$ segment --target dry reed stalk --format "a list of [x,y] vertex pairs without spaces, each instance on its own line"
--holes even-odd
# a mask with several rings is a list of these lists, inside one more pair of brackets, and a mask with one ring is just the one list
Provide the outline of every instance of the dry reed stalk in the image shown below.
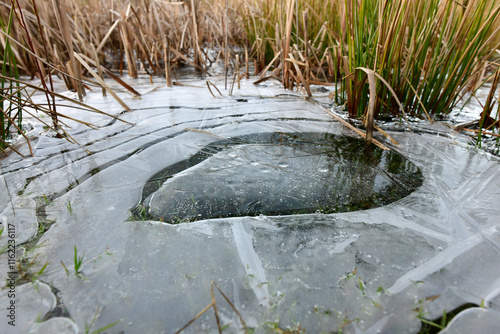
[[374,128],[388,139],[395,145],[399,145],[399,143],[385,131],[379,127],[375,124],[373,124]]
[[249,78],[250,77],[249,72],[249,64],[248,49],[245,43],[245,73],[247,78]]
[[368,78],[369,88],[370,93],[368,109],[366,115],[365,128],[366,126],[366,141],[371,143],[373,139],[374,120],[375,112],[375,106],[377,97],[376,96],[376,90],[375,71],[364,68],[357,68],[365,72]]
[[[111,78],[131,93],[136,96],[140,96],[142,95],[138,92],[132,87],[126,83],[117,76],[112,72],[105,67],[101,66],[100,66],[103,71]],[[86,62],[97,67],[97,64],[90,58],[82,54],[79,54]]]
[[310,80],[309,83],[314,85],[325,86],[336,86],[336,83],[323,82],[323,81]]
[[166,83],[167,87],[172,87],[171,71],[170,50],[170,44],[169,40],[167,36],[165,36],[164,39],[164,55],[165,71]]
[[412,130],[410,128],[408,119],[405,111],[403,106],[392,87],[390,85],[381,75],[374,71],[370,69],[359,67],[355,70],[361,70],[365,72],[366,73],[373,73],[373,75],[379,79],[387,88],[392,94],[393,97],[395,101],[399,107],[408,127],[408,130]]
[[[217,285],[214,281],[211,281],[210,286],[210,303],[201,311],[185,325],[182,328],[175,332],[175,334],[178,334],[182,332],[207,311],[211,308],[213,308],[219,334],[222,334],[222,329],[220,320],[217,306],[217,302],[215,296],[213,287],[215,286],[224,299],[235,312],[239,318],[244,330],[244,333],[248,333],[248,328],[240,313],[238,311],[234,305]],[[198,130],[188,128],[186,130],[196,131]],[[206,134],[212,135],[210,132]]]
[[131,30],[133,37],[137,42],[139,49],[139,53],[141,61],[144,65],[147,61],[150,66],[154,72],[159,72],[159,70],[155,68],[155,66],[151,60],[152,48],[148,44],[145,37],[147,35],[153,35],[147,31],[144,26],[139,15],[138,15],[136,10],[132,6],[131,8],[132,14],[135,19],[136,23],[133,28],[136,28]]
[[214,283],[212,280],[210,289],[211,291],[211,298],[213,306],[215,318],[216,318],[217,327],[219,332],[219,334],[222,334],[221,322],[220,321],[217,308],[217,303],[215,297],[213,287]]
[[417,91],[408,79],[409,78],[405,78],[410,88],[411,88],[419,102],[427,118],[430,123],[434,123],[421,99]]
[[[342,124],[348,128],[356,133],[363,138],[366,139],[366,133],[361,130],[360,130],[353,126],[342,118],[329,110],[313,99],[309,98],[308,100],[330,115],[337,120]],[[372,138],[372,143],[384,150],[390,150],[388,147],[376,140],[376,139]]]
[[241,86],[240,81],[241,77],[239,71],[240,73],[240,63],[239,56],[237,53],[235,56],[235,72],[237,75],[238,90],[239,89],[241,89]]
[[133,78],[137,78],[138,74],[135,62],[133,43],[131,34],[130,29],[126,21],[129,16],[131,9],[131,4],[129,4],[126,11],[121,13],[121,18],[119,26],[120,34],[127,61],[128,75]]
[[118,96],[100,77],[99,75],[95,73],[92,69],[85,61],[81,56],[76,53],[75,52],[74,56],[87,70],[101,85],[103,87],[108,91],[123,108],[127,111],[131,111],[131,110]]
[[303,53],[299,48],[300,47],[296,44],[294,44],[293,47],[293,54],[297,55],[298,56],[298,60],[304,64],[301,66],[306,66],[306,59]]
[[[290,57],[290,51],[292,30],[293,16],[294,8],[295,4],[295,0],[287,0],[286,19],[285,36],[283,57]],[[283,71],[283,85],[285,89],[292,89],[292,85],[290,82],[290,74],[291,70],[290,67],[290,63],[284,60]]]
[[236,71],[233,75],[233,79],[231,85],[228,96],[232,96],[234,88],[235,82],[236,82],[238,77],[238,73]]
[[305,51],[304,55],[305,61],[305,80],[308,87],[310,84],[310,75],[309,54],[309,48],[308,27],[308,11],[306,10],[304,11],[303,12],[303,17],[304,37]]
[[198,10],[199,0],[190,0],[190,4],[189,9],[191,13],[192,25],[193,43],[192,48],[193,46],[193,52],[194,62],[197,66],[195,67],[203,67],[204,62],[200,45],[199,33],[198,28]]
[[200,66],[196,64],[180,52],[174,48],[172,48],[169,50],[177,56],[177,57],[182,59],[196,68],[208,75],[210,75],[211,74],[207,72],[207,70]]
[[482,111],[480,115],[480,119],[479,124],[481,130],[484,127],[490,127],[495,124],[500,123],[491,117],[491,113],[493,110],[494,106],[497,101],[494,100],[495,98],[496,91],[499,85],[500,81],[500,69],[494,75],[490,90]]
[[288,58],[284,59],[287,61],[293,64],[294,67],[296,71],[297,75],[296,78],[299,80],[294,80],[297,82],[297,86],[300,87],[299,83],[300,84],[302,84],[308,97],[312,97],[312,95],[308,81],[306,80],[300,68],[299,69],[299,64],[305,67],[306,69],[307,65],[304,63],[302,63],[294,59],[293,55],[290,53]]
[[211,84],[217,91],[222,98],[223,96],[223,95],[217,87],[213,82],[207,80],[206,83],[207,86],[210,92],[214,98],[217,98],[213,93],[210,87]]
[[224,56],[225,76],[225,88],[227,91],[227,86],[228,66],[228,49],[229,51],[228,44],[228,0],[226,0],[225,7],[225,18],[224,23],[225,29],[224,50]]
[[260,78],[264,77],[264,76],[267,72],[275,63],[281,56],[281,51],[278,51],[278,52],[271,61],[261,72],[259,76]]
[[473,70],[473,74],[470,76],[469,81],[468,87],[463,91],[462,96],[463,96],[467,93],[471,93],[476,91],[476,90],[480,88],[483,83],[486,76],[486,72],[489,66],[488,67],[488,62],[480,62],[477,58],[475,59],[476,63]]
[[188,127],[183,129],[186,131],[190,131],[200,133],[206,134],[214,137],[226,140],[228,139],[227,137],[223,137],[212,133],[204,130],[198,129]]
[[282,79],[276,76],[272,75],[271,75],[259,79],[253,82],[254,85],[257,85],[270,79],[274,79],[278,81],[278,82],[282,82]]
[[108,76],[109,76],[119,84],[136,96],[140,96],[142,95],[138,92],[132,87],[126,83],[117,76],[112,72],[106,68],[105,67],[101,67]]
[[[326,60],[326,55],[329,54],[329,48],[325,48],[327,49],[323,52],[321,59],[319,59],[317,53],[320,52],[321,48],[314,48],[312,53],[315,61],[316,61],[318,70],[318,76],[320,73],[322,77],[325,82],[328,82],[328,79],[324,69]],[[316,75],[313,75],[314,79],[312,80],[319,80]],[[310,70],[311,72],[311,67]]]
[[490,132],[482,130],[478,130],[474,129],[465,128],[461,130],[465,131],[475,133],[481,136],[484,135],[488,135],[499,138],[500,136],[500,134],[497,134],[493,132]]
[[[82,108],[82,109],[86,110],[107,116],[115,119],[127,124],[132,125],[131,123],[111,114],[107,113],[77,100],[71,99],[62,94],[53,91],[49,91],[44,88],[30,83],[25,81],[18,80],[13,78],[9,78],[9,80],[19,83],[31,89],[41,92],[45,94],[50,94],[57,98],[64,100],[70,101],[77,106]],[[45,110],[46,113],[50,113],[51,110],[40,105],[34,104],[28,106],[34,109]],[[0,78],[7,78],[0,74]],[[29,112],[29,108],[24,111]],[[57,128],[53,128],[57,133]],[[37,120],[42,121],[40,118]]]
[[[9,100],[13,103],[22,103],[23,111],[36,119],[45,126],[55,132],[60,138],[64,138],[70,142],[75,143],[81,147],[86,151],[90,153],[86,148],[81,145],[68,133],[60,125],[67,126],[60,118],[64,118],[72,120],[95,129],[96,127],[89,123],[57,112],[58,122],[56,125],[52,125],[48,124],[40,117],[30,111],[34,109],[37,113],[42,112],[50,116],[54,112],[50,105],[48,109],[42,105],[34,103],[31,99],[31,93],[25,93],[23,101],[17,101],[17,99]],[[99,110],[86,105],[78,101],[70,99],[64,96],[26,82],[11,78],[11,79],[24,86],[22,89],[25,90],[27,86],[34,91],[36,90],[46,94],[53,95],[51,96],[73,101],[78,106],[82,106],[87,110],[100,113],[112,117],[121,121],[119,118],[105,113]],[[33,154],[29,138],[20,130],[14,122],[13,124],[16,128],[26,140],[31,154],[32,156]],[[21,155],[12,145],[5,145],[10,147],[13,151]],[[9,154],[6,150],[4,153]],[[130,123],[123,121],[126,123],[131,124]]]
[[[76,78],[74,72],[71,60],[65,63],[66,71],[69,74],[68,77]],[[67,87],[72,91],[76,91],[76,87],[74,83],[74,82],[78,81],[76,80],[68,79],[69,84],[71,84]]]
[[52,0],[56,18],[58,23],[60,32],[63,36],[63,40],[69,55],[69,64],[66,66],[70,66],[72,71],[72,75],[78,79],[71,82],[73,87],[77,92],[81,102],[85,93],[83,86],[81,83],[81,73],[78,68],[77,63],[74,58],[73,53],[74,55],[73,40],[71,34],[72,29],[69,25],[67,15],[67,9],[64,2],[62,2],[59,0]]
[[297,89],[297,93],[300,89],[305,96],[307,94],[305,90],[302,85],[298,84],[299,81],[297,77],[294,72],[290,70],[289,72],[291,87],[288,89],[293,90],[296,84]]
[[211,308],[213,307],[213,300],[210,301],[212,302],[208,305],[201,311],[192,319],[185,325],[182,328],[175,332],[175,334],[178,334],[185,330],[188,327],[197,319],[207,311]]
[[280,64],[277,68],[272,71],[271,74],[267,76],[257,80],[252,84],[258,84],[266,81],[270,79],[274,79],[281,83],[282,83],[282,76],[280,75],[282,70],[282,64]]
[[330,77],[334,77],[334,68],[333,60],[330,54],[327,49],[327,51],[325,51],[326,55],[326,59],[328,71],[328,76]]
[[[80,120],[74,117],[69,116],[60,112],[58,112],[58,118],[60,123],[65,126],[69,128],[70,128],[67,124],[60,120],[62,119],[66,119],[77,122],[88,127],[92,129],[98,129],[99,127],[94,125],[91,123]],[[61,128],[59,130],[64,133],[67,137],[71,139],[70,142],[77,143],[70,135],[67,135],[65,130]],[[45,113],[49,113],[49,110],[46,108],[40,108],[40,106],[36,106],[33,104],[31,104],[41,110]],[[58,132],[57,130],[52,127],[48,127],[54,131],[54,132]],[[34,114],[30,112],[30,115],[34,116]],[[77,108],[80,109],[82,108]]]
[[275,26],[275,41],[274,45],[272,45],[275,56],[278,52],[282,51],[281,50],[281,44],[280,31],[278,23],[276,23]]
[[[20,2],[12,2],[12,9],[14,13],[19,24],[21,25],[24,36],[28,45],[27,47],[32,55],[35,57],[34,61],[35,65],[38,70],[39,77],[44,88],[48,92],[48,88],[45,80],[46,76],[45,65],[40,59],[38,50],[40,46],[34,43],[30,29],[28,25],[28,22],[25,17],[24,12],[19,3]],[[57,117],[55,103],[55,99],[49,94],[45,92],[46,99],[51,111],[49,115],[50,115],[53,123],[56,128],[57,126]],[[38,12],[34,20],[35,29],[40,32],[41,28],[40,17],[39,19]],[[51,87],[52,89],[52,80],[49,76]],[[0,30],[4,35],[5,33],[2,28]],[[48,51],[47,50],[44,46],[44,51]],[[33,4],[35,7],[35,3],[33,0]],[[17,12],[15,8],[17,4]],[[36,14],[36,7],[34,10]]]
[[344,79],[346,80],[345,85],[345,90],[347,97],[347,107],[349,115],[349,117],[353,118],[356,117],[355,106],[353,99],[353,92],[355,84],[355,82],[349,69],[348,59],[347,56],[342,56],[343,72],[344,70],[345,75]]
[[113,24],[108,30],[104,37],[99,44],[97,49],[97,53],[101,52],[101,51],[104,47],[106,43],[120,22],[120,19],[117,19]]
[[[78,80],[78,79],[72,76],[63,70],[61,65],[57,65],[57,67],[53,65],[52,65],[29,49],[29,48],[23,45],[18,41],[15,39],[10,38],[4,31],[0,29],[0,35],[2,35],[10,39],[11,42],[13,42],[19,46],[25,52],[42,63],[43,63],[50,68],[64,76],[62,77],[67,79],[69,76],[69,79]],[[45,89],[48,93],[49,91],[45,84],[44,86],[45,81],[41,80],[41,84]]]
[[[1,141],[6,148],[5,150],[1,145],[0,148],[0,149],[5,156],[9,156],[10,154],[8,150],[9,149],[13,151],[17,154],[23,158],[25,158],[25,156],[16,149],[16,148],[5,141],[0,137],[0,143]],[[29,142],[28,140],[27,142]]]
[[[97,52],[93,44],[91,44],[91,47],[93,51],[94,59],[96,67],[98,71],[98,74],[102,82],[103,80],[104,82],[104,77],[102,69],[100,65],[100,64]],[[102,90],[102,94],[105,98],[106,94],[106,90],[103,86]]]
[[[32,2],[33,8],[36,18],[37,25],[38,31],[40,35],[43,35],[43,31],[41,21],[37,7],[37,3],[33,0]],[[51,74],[49,72],[48,76],[47,75],[45,71],[45,67],[42,63],[41,65],[42,73],[41,73],[43,78],[41,78],[42,82],[44,82],[47,77],[48,77],[49,82],[50,86],[50,90],[53,91],[54,89],[52,78]],[[52,120],[57,122],[57,115],[55,114],[56,110],[55,100],[56,99],[52,98],[52,108],[53,112],[51,114]],[[45,57],[48,58],[49,54],[48,55],[48,50],[46,42],[46,38],[42,38],[42,45]],[[48,103],[50,104],[50,102],[48,99]]]

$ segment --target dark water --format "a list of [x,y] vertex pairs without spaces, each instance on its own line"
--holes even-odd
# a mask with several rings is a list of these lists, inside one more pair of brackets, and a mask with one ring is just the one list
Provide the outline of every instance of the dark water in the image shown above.
[[393,151],[385,151],[373,145],[367,146],[365,141],[346,136],[314,133],[261,133],[217,141],[205,147],[190,158],[170,166],[150,178],[143,189],[142,201],[133,211],[134,219],[151,219],[174,223],[203,219],[240,216],[300,214],[317,212],[328,213],[362,210],[386,205],[407,196],[422,184],[424,178],[417,166]]

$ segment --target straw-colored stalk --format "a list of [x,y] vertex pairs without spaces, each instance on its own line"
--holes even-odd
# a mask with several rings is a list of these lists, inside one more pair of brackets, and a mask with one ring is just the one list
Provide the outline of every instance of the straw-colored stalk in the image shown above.
[[[252,13],[247,22],[247,28],[255,57],[269,59],[263,70],[273,70],[273,76],[280,75],[285,89],[296,87],[308,95],[307,84],[334,80],[335,92],[332,96],[337,103],[346,105],[351,117],[371,116],[366,112],[373,111],[373,117],[383,114],[393,116],[407,114],[422,117],[449,113],[467,93],[483,84],[487,70],[496,69],[487,61],[495,56],[500,34],[500,4],[494,1],[472,0],[462,3],[456,1],[422,0],[395,1],[389,0],[335,0],[315,1],[287,0],[286,4],[277,1],[261,0],[262,12],[247,11]],[[376,73],[375,98],[373,94],[373,84],[360,68],[368,68]],[[296,13],[303,13],[300,26]],[[283,60],[277,57],[281,50]],[[261,78],[267,75],[261,72]]]

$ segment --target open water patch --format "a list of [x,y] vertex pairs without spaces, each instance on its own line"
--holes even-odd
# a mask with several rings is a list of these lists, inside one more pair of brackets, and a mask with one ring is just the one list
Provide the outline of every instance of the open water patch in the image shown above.
[[191,157],[170,166],[151,177],[144,186],[141,203],[132,210],[134,219],[147,219],[175,223],[193,221],[201,219],[266,215],[283,215],[313,213],[330,213],[362,210],[383,206],[407,196],[423,183],[423,177],[418,167],[398,153],[383,150],[353,137],[323,133],[279,133],[273,132],[248,135],[216,141],[204,147]]

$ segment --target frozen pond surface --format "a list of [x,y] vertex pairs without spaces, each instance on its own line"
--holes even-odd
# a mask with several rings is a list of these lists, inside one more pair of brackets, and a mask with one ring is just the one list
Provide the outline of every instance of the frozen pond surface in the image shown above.
[[384,205],[408,195],[423,183],[422,176],[417,167],[399,154],[373,146],[366,146],[363,140],[350,137],[326,134],[261,133],[214,142],[186,160],[178,163],[152,177],[147,183],[143,192],[144,201],[137,209],[139,214],[135,218],[150,218],[167,222],[191,221],[207,218],[218,218],[240,216],[275,215],[355,211]]
[[[132,220],[130,211],[143,199],[143,188],[151,178],[171,166],[187,160],[209,145],[225,139],[268,133],[304,134],[319,133],[335,136],[353,136],[319,108],[276,87],[255,87],[247,82],[234,96],[215,100],[206,88],[177,87],[161,88],[126,102],[134,111],[119,115],[134,126],[95,115],[81,117],[102,127],[94,131],[73,123],[70,132],[80,145],[53,138],[36,126],[32,133],[35,156],[24,160],[12,155],[2,161],[3,173],[0,181],[1,213],[3,225],[14,224],[17,245],[29,241],[47,223],[54,222],[38,242],[39,246],[26,254],[18,246],[16,257],[38,258],[31,271],[36,272],[49,260],[44,273],[35,282],[16,286],[16,330],[7,325],[8,288],[0,291],[0,328],[2,333],[84,333],[87,323],[95,330],[120,320],[108,333],[175,333],[211,302],[211,281],[215,282],[255,333],[266,333],[266,322],[276,322],[280,328],[301,327],[311,333],[343,331],[349,333],[416,333],[420,330],[419,310],[430,320],[467,303],[487,306],[463,311],[449,326],[447,333],[491,332],[500,317],[500,162],[497,158],[475,150],[444,126],[423,123],[412,132],[390,132],[400,145],[392,145],[382,137],[377,137],[420,169],[424,183],[405,198],[370,210],[326,214],[264,215],[208,219],[173,225],[154,220]],[[245,153],[249,162],[257,152],[244,145],[217,153],[195,167],[194,176],[216,167],[213,163],[220,154],[226,155],[222,161],[236,163]],[[243,332],[238,316],[214,287],[220,321],[228,333]],[[186,329],[183,333],[216,333],[217,327],[214,312],[210,309]],[[123,110],[113,100],[95,96],[90,100],[94,106],[116,115]],[[83,256],[82,279],[74,274],[74,247]],[[7,285],[8,259],[4,252],[0,260],[1,286]],[[270,152],[262,149],[270,157],[295,155],[289,145],[280,152]],[[267,191],[279,195],[283,182],[270,182]],[[310,168],[322,169],[322,160],[313,155]],[[4,232],[0,240],[0,248],[6,247],[8,238]],[[175,176],[165,182],[177,182]],[[192,82],[201,87],[205,82]],[[6,185],[12,198],[13,210]]]

